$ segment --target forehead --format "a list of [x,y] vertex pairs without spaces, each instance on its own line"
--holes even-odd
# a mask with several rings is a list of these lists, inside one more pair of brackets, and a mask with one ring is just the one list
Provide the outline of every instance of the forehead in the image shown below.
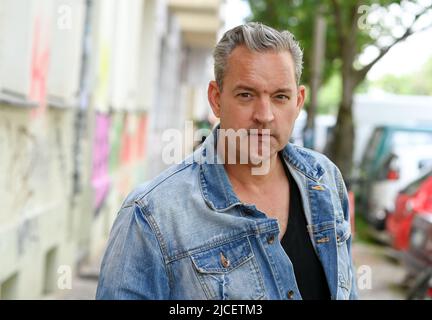
[[289,51],[279,51],[271,50],[263,52],[252,51],[244,46],[239,46],[232,51],[227,60],[227,64],[224,79],[224,86],[235,86],[239,83],[246,83],[257,88],[266,87],[295,86],[295,69],[293,60]]

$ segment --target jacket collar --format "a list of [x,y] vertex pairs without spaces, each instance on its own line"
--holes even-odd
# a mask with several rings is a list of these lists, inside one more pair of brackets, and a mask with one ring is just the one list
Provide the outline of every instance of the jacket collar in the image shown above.
[[[202,194],[206,202],[213,210],[220,211],[225,211],[237,205],[241,205],[242,203],[235,193],[226,172],[222,161],[218,155],[216,149],[218,136],[216,131],[220,128],[219,124],[206,139],[199,149],[195,151],[194,159],[200,159],[200,181]],[[294,168],[308,178],[318,182],[324,173],[324,169],[320,165],[311,152],[290,143],[288,143],[281,152],[286,164]]]

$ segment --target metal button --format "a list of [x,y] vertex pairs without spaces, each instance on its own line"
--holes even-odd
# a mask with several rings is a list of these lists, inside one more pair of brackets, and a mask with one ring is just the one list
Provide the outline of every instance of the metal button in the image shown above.
[[291,289],[287,294],[288,299],[293,299],[294,295],[294,293]]
[[267,243],[269,244],[273,244],[274,240],[275,240],[275,236],[273,235],[269,236],[267,239]]
[[221,262],[223,267],[226,268],[228,268],[230,265],[230,261],[224,256],[222,252],[221,251],[220,256]]

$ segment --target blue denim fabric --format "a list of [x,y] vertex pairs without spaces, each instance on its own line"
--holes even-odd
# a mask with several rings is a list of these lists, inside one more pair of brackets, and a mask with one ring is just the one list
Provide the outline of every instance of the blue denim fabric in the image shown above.
[[[277,220],[269,218],[253,205],[242,203],[235,194],[222,164],[209,161],[208,150],[215,150],[215,130],[199,149],[182,163],[171,167],[150,182],[137,188],[126,199],[113,226],[102,264],[96,299],[301,299],[291,263],[279,241],[267,241],[272,237],[278,239],[279,229]],[[289,144],[282,151],[284,161],[299,186],[311,240],[324,269],[332,299],[357,299],[354,270],[351,255],[351,236],[347,192],[338,168],[324,156],[316,152]]]

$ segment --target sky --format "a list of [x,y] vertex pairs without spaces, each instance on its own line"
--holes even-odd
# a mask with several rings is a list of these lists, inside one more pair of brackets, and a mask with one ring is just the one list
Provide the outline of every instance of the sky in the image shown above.
[[407,74],[415,72],[422,68],[423,64],[429,59],[432,58],[432,28],[431,28],[423,32],[413,35],[403,42],[394,46],[370,71],[368,74],[368,79],[375,80],[386,74],[392,74],[396,75]]
[[[418,71],[427,60],[432,57],[432,27],[427,30],[413,35],[403,42],[396,45],[371,69],[367,76],[369,80],[375,80],[387,74],[400,75]],[[225,15],[226,19],[225,30],[226,30],[243,23],[244,19],[250,14],[250,9],[246,1],[240,0],[226,0]],[[368,53],[363,57],[367,60],[371,55]]]

